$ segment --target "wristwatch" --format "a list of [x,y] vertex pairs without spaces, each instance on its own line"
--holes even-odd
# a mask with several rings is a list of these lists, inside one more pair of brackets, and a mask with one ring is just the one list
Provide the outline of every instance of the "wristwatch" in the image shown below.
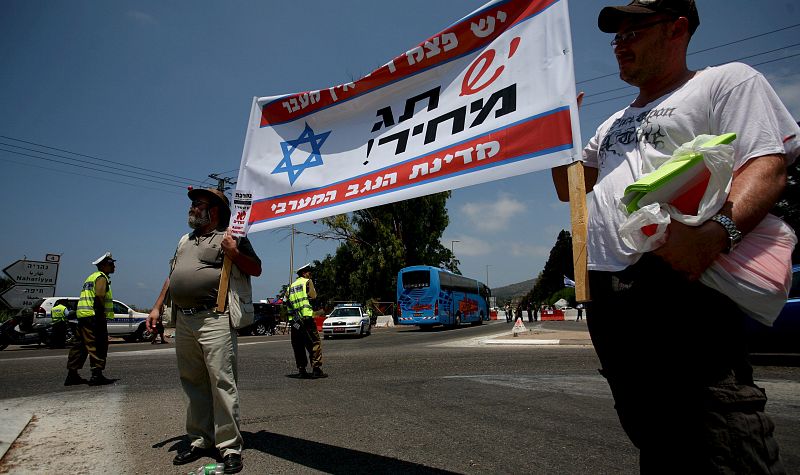
[[742,239],[743,235],[737,228],[735,222],[728,216],[721,214],[717,214],[710,218],[719,224],[724,228],[728,235],[728,245],[723,252],[727,254],[733,251],[738,246]]

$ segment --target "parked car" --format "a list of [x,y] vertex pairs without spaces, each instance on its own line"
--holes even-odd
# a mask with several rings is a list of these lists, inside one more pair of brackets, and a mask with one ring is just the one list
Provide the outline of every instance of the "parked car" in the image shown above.
[[280,310],[280,304],[264,303],[254,303],[254,323],[245,327],[241,328],[237,330],[239,335],[271,335],[275,334],[277,324],[279,320]]
[[[108,332],[111,337],[121,337],[130,342],[138,341],[149,339],[150,334],[146,329],[145,321],[149,314],[134,311],[129,305],[117,300],[113,300],[114,314],[114,319],[108,321]],[[76,313],[79,297],[48,297],[35,302],[33,306],[34,318],[36,322],[51,322],[51,314],[52,308],[59,301],[67,307],[67,318],[69,323],[75,323],[77,319]]]
[[785,305],[775,321],[772,327],[768,327],[752,319],[748,319],[747,332],[748,345],[751,352],[790,352],[795,353],[800,352],[800,265],[794,265],[792,283],[788,299]]
[[360,304],[342,304],[336,306],[323,322],[322,329],[324,338],[329,338],[333,336],[346,335],[352,335],[365,336],[371,334],[370,318],[365,309]]

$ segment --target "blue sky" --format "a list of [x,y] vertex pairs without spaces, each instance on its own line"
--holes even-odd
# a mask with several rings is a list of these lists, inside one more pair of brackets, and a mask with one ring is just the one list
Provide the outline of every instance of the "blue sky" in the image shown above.
[[[114,283],[115,297],[132,304],[149,308],[159,291],[179,236],[187,230],[185,185],[210,185],[209,172],[236,178],[252,97],[320,89],[359,78],[486,3],[482,0],[375,2],[349,0],[277,2],[269,1],[50,1],[4,0],[0,5],[0,163],[3,178],[0,194],[6,226],[0,240],[0,264],[4,267],[18,259],[42,260],[46,253],[62,254],[56,295],[76,295],[95,257],[110,249],[118,260]],[[443,245],[454,248],[464,274],[486,280],[492,288],[535,277],[542,268],[560,229],[569,229],[569,207],[557,201],[547,171],[456,190],[448,204],[451,223],[443,237]],[[800,5],[790,0],[699,0],[701,24],[691,43],[690,54],[690,68],[742,59],[763,72],[796,118],[800,118],[800,56],[800,26]],[[629,102],[636,93],[618,79],[609,36],[596,29],[597,12],[606,2],[574,0],[569,4],[578,88],[587,94],[581,114],[581,131],[585,140],[603,119]],[[272,296],[289,277],[289,242],[286,228],[251,234],[251,239],[264,264],[264,275],[253,282],[257,299]],[[321,259],[335,250],[335,244],[297,236],[294,263]],[[320,229],[311,222],[297,227],[310,232]],[[77,167],[63,165],[64,157],[75,158]],[[21,141],[64,150],[44,149]]]

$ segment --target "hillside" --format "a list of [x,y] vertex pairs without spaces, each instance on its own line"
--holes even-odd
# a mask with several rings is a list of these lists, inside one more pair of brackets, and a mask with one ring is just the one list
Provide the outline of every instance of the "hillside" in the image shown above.
[[526,295],[531,290],[532,290],[536,282],[536,279],[532,279],[502,287],[492,288],[492,295],[497,298],[497,303],[500,304],[504,303],[512,298],[520,298]]

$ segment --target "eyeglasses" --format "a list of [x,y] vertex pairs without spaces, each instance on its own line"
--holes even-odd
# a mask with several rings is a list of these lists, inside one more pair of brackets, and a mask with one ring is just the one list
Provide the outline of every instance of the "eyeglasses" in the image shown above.
[[196,208],[198,208],[204,205],[207,207],[209,203],[208,202],[196,200],[191,202],[191,207]]
[[616,47],[618,44],[623,43],[629,42],[635,39],[643,31],[659,24],[674,21],[674,19],[670,18],[667,18],[659,20],[650,23],[638,26],[635,30],[632,30],[627,32],[616,34],[610,44],[612,47]]

